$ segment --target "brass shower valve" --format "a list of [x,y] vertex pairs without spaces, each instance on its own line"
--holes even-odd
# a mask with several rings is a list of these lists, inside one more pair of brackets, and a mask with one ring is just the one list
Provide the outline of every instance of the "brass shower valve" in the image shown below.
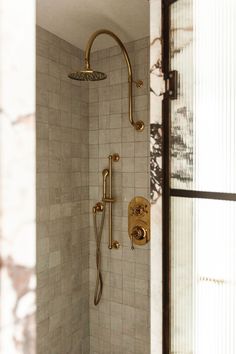
[[131,242],[131,248],[133,251],[134,245],[144,245],[150,241],[150,204],[148,200],[142,197],[134,197],[129,204],[128,213],[128,231]]

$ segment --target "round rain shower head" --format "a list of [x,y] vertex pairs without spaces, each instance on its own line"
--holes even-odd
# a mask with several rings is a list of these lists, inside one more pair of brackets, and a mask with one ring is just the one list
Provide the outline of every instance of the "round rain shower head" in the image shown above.
[[98,81],[103,80],[107,78],[107,75],[104,73],[90,69],[86,69],[79,71],[70,73],[68,76],[70,79],[82,81]]

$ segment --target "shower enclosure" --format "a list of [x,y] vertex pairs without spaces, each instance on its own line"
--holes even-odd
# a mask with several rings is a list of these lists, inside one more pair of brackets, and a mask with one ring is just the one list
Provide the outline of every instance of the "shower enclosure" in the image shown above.
[[[0,174],[0,350],[1,354],[167,354],[171,353],[218,354],[235,354],[235,214],[235,51],[234,39],[236,8],[233,0],[222,1],[184,0],[114,1],[111,6],[106,6],[106,1],[67,1],[39,0],[37,6],[37,23],[35,35],[34,1],[11,2],[4,0],[0,2],[0,85],[1,145]],[[71,75],[86,81],[72,80],[67,76],[78,68],[86,69]]]
[[[3,354],[64,353],[129,353],[142,354],[150,352],[150,242],[150,231],[137,228],[131,233],[136,224],[128,223],[128,217],[145,217],[150,196],[149,179],[149,153],[150,113],[149,108],[150,76],[149,2],[121,1],[101,12],[101,2],[86,2],[86,6],[78,6],[79,2],[59,2],[55,8],[55,2],[39,0],[37,4],[36,53],[36,69],[34,65],[35,51],[35,3],[23,1],[18,4],[3,0],[0,6],[1,27],[0,38],[1,45],[0,82],[4,93],[1,97],[1,152],[4,157],[1,161],[1,313],[0,350]],[[120,161],[114,164],[113,195],[117,198],[113,208],[113,237],[122,245],[116,250],[110,250],[107,246],[109,231],[108,218],[106,218],[100,249],[102,254],[103,294],[98,306],[94,306],[94,292],[97,271],[96,258],[96,242],[94,234],[92,209],[102,197],[103,172],[107,167],[107,157],[116,153],[120,155]],[[88,25],[94,22],[96,28],[89,28],[88,35],[105,25],[121,38],[129,56],[130,63],[124,60],[120,47],[111,42],[94,45],[90,58],[91,64],[101,72],[106,72],[107,79],[99,82],[73,82],[66,75],[77,67],[83,67],[84,55],[82,42],[65,36],[70,25],[75,26],[71,34],[75,33],[78,40],[83,37]],[[160,205],[160,193],[153,189],[152,207]],[[161,308],[155,304],[153,313],[160,329]],[[156,6],[156,19],[160,20],[161,2],[155,1],[150,6]],[[160,245],[155,249],[157,268],[160,261],[161,249]],[[161,343],[159,334],[153,347],[159,352]],[[79,14],[88,9],[94,17],[87,15],[87,21]],[[161,233],[155,231],[156,237],[153,245],[161,240]],[[155,51],[151,67],[158,61]],[[161,288],[161,278],[154,284]],[[159,38],[153,47],[160,46]],[[133,82],[133,77],[144,81]],[[36,85],[36,103],[33,97]],[[37,312],[35,295],[37,290]],[[160,301],[160,293],[155,300]],[[161,28],[156,21],[155,27]]]
[[[118,28],[98,30],[106,25],[98,18],[100,25],[89,30],[81,47],[72,44],[49,31],[49,26],[42,28],[43,18],[39,17],[36,40],[37,46],[37,93],[36,119],[38,135],[37,147],[42,153],[39,160],[37,187],[38,209],[42,211],[42,216],[38,221],[38,241],[48,245],[47,252],[43,246],[38,252],[37,289],[39,310],[37,353],[83,353],[87,354],[122,353],[150,353],[150,298],[149,294],[150,236],[147,213],[149,201],[149,18],[149,4],[142,5],[145,24],[143,34],[137,34],[130,39]],[[129,203],[136,197],[143,197],[147,202],[132,205],[134,215],[130,214]],[[129,234],[128,219],[135,216],[135,221]],[[79,39],[82,28],[77,33]]]

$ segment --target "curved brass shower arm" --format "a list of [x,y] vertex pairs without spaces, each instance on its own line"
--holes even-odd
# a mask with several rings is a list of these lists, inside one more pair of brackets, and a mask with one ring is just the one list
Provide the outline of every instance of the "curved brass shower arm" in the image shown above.
[[128,73],[129,77],[133,78],[132,77],[132,69],[129,57],[126,49],[124,45],[120,39],[111,31],[105,29],[101,29],[93,33],[89,39],[85,52],[85,59],[86,69],[90,69],[90,56],[91,50],[93,43],[96,38],[97,37],[102,34],[106,34],[112,37],[118,44],[122,50],[124,56],[127,64]]
[[142,131],[144,128],[144,124],[142,120],[135,122],[133,118],[133,114],[132,87],[132,83],[135,82],[137,87],[141,87],[143,83],[139,80],[138,82],[133,81],[133,77],[132,68],[129,56],[125,47],[121,40],[111,31],[105,29],[101,29],[93,33],[88,42],[87,45],[85,52],[85,64],[86,70],[90,70],[91,69],[90,64],[90,59],[91,49],[94,41],[99,35],[104,34],[111,36],[118,44],[120,47],[123,53],[127,66],[128,74],[129,96],[129,119],[130,123],[134,126],[137,131]]

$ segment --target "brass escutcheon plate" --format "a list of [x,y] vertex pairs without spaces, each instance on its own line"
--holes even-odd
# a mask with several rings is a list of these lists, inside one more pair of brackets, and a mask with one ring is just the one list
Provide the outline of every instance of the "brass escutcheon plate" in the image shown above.
[[[150,241],[150,205],[149,201],[145,198],[140,196],[137,196],[132,199],[129,204],[128,209],[128,233],[131,240],[133,239],[133,243],[136,245],[144,245]],[[140,237],[140,231],[143,230],[143,237]]]

